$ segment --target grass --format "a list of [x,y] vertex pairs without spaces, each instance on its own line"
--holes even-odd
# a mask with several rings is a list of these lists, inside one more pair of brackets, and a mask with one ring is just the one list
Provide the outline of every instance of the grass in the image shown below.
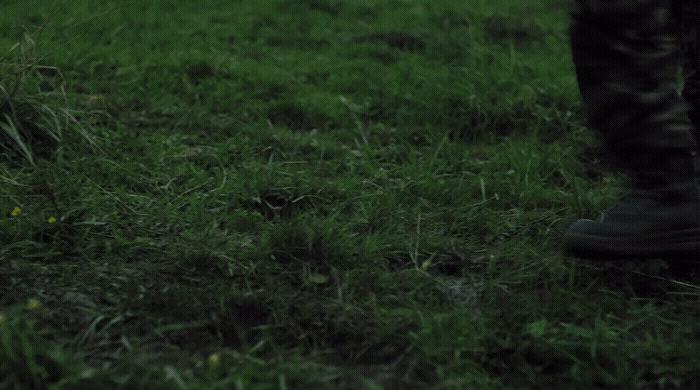
[[564,257],[557,251],[561,227],[571,218],[596,215],[614,197],[616,180],[595,156],[592,135],[585,129],[568,47],[566,14],[558,1],[526,6],[516,1],[420,1],[269,0],[253,3],[206,0],[195,3],[165,1],[93,4],[27,1],[7,3],[0,18],[0,126],[2,130],[0,178],[0,389],[468,389],[605,388],[650,389],[698,389],[698,289],[695,271],[666,261],[593,263]]

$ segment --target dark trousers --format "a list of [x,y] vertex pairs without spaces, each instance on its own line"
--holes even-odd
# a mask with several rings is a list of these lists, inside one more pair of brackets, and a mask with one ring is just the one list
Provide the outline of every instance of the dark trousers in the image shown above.
[[[637,169],[643,160],[655,160],[660,156],[697,150],[697,130],[700,126],[700,0],[573,0],[571,4],[571,24],[570,33],[572,53],[580,90],[587,113],[590,127],[600,132],[606,148],[621,168]],[[682,71],[683,89],[679,95],[679,64]]]

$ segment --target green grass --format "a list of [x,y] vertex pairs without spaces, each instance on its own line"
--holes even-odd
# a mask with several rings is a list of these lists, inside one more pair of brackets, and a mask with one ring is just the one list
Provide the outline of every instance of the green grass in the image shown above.
[[[0,17],[0,313],[0,388],[15,389],[687,389],[699,388],[698,289],[695,272],[664,261],[595,263],[563,257],[558,251],[560,228],[575,216],[595,216],[614,197],[616,180],[595,157],[593,137],[584,127],[568,46],[566,14],[559,0],[523,6],[521,1],[394,0],[388,1],[317,0],[100,2],[23,1],[6,2]],[[393,40],[367,34],[401,31]]]

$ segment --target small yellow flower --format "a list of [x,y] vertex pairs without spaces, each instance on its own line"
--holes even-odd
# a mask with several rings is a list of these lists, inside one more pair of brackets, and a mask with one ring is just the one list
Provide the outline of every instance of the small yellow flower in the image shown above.
[[15,207],[11,213],[12,216],[16,216],[20,215],[22,211],[19,207]]
[[54,217],[52,216],[48,219],[48,223],[54,223],[58,220]]
[[27,304],[27,308],[31,310],[33,310],[38,308],[42,305],[41,304],[37,299],[30,299]]
[[215,353],[212,354],[208,356],[208,362],[211,367],[215,367],[219,366],[220,362],[220,359],[219,354]]
[[430,260],[426,260],[422,263],[421,267],[423,270],[427,270],[431,264]]

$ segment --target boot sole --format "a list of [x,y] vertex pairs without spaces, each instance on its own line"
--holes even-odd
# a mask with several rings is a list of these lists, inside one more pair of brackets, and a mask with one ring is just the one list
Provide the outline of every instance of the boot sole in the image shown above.
[[651,233],[634,236],[599,236],[575,232],[567,232],[563,239],[563,252],[578,257],[600,260],[614,260],[634,258],[639,259],[646,259],[671,258],[685,261],[694,260],[700,261],[700,229],[687,229],[675,231]]

